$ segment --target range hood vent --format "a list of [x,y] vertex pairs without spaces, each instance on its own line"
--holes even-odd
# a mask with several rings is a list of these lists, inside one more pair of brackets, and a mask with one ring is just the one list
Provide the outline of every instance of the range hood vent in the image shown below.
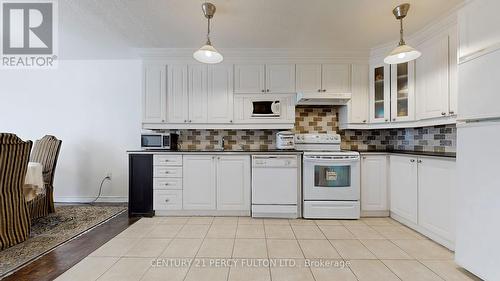
[[297,105],[346,105],[351,98],[351,93],[297,93]]

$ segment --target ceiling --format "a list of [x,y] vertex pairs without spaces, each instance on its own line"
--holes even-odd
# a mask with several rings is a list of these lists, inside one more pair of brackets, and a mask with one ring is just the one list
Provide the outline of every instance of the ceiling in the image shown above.
[[[406,32],[410,34],[444,15],[464,0],[411,0],[405,1],[389,0],[233,0],[210,0],[218,7],[213,22],[212,42],[216,48],[305,48],[347,50],[364,50],[397,39],[399,35],[399,26],[392,14],[393,7],[400,3],[409,2],[411,6],[405,25]],[[87,25],[96,25],[96,20],[120,36],[128,47],[141,48],[197,48],[204,43],[206,28],[206,20],[201,12],[201,0],[60,0],[61,20],[62,25],[76,15],[87,20]]]

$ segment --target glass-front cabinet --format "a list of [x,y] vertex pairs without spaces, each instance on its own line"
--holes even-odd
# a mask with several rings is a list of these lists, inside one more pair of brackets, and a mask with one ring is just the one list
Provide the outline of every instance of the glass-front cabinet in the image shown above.
[[378,64],[372,64],[370,70],[370,123],[384,123],[406,121],[413,121],[415,114],[414,89],[415,81],[415,66],[414,61],[395,65],[390,65],[382,63]]
[[371,66],[370,71],[370,123],[381,123],[390,121],[390,80],[390,66],[383,64],[377,64]]
[[415,108],[414,97],[414,84],[415,78],[414,63],[412,60],[411,62],[403,63],[391,66],[391,122],[404,121],[410,121],[414,120],[414,112]]

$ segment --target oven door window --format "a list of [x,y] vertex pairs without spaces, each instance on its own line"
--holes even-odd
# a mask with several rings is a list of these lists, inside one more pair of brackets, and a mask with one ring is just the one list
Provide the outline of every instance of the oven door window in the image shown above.
[[351,166],[349,165],[342,166],[326,165],[314,165],[314,186],[319,187],[337,188],[338,187],[349,187],[351,184]]

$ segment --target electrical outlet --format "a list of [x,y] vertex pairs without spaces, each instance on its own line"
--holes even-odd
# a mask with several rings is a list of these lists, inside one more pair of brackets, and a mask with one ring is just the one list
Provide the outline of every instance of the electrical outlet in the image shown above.
[[112,173],[110,172],[109,171],[106,175],[106,176],[110,181],[112,178]]

